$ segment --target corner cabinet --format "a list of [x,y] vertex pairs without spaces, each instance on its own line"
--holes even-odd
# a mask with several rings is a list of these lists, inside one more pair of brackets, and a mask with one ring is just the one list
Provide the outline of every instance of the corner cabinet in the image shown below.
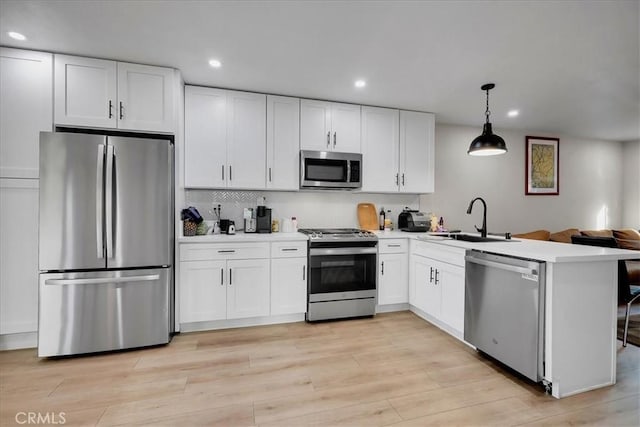
[[175,133],[176,99],[175,92],[177,70],[167,68],[64,55],[55,55],[54,80],[54,123],[60,126],[71,126],[171,133]]
[[252,243],[213,244],[195,243],[182,245],[180,252],[180,322],[185,323],[267,316],[270,310],[269,301],[270,292],[269,275],[269,243]]
[[434,114],[374,107],[362,107],[363,191],[370,192],[399,193],[429,193],[434,191],[435,164],[434,159],[434,138],[435,118]]
[[266,189],[265,179],[266,160],[266,95],[193,86],[185,86],[185,188],[222,188],[245,189]]
[[302,99],[300,106],[300,148],[304,150],[328,151],[360,153],[361,147],[361,106],[359,105]]
[[267,144],[266,151],[267,165],[266,188],[272,190],[289,190],[294,191],[299,189],[300,117],[300,100],[295,98],[267,95],[267,122],[266,129],[267,135],[266,140]]
[[409,301],[412,306],[418,309],[418,314],[462,340],[464,328],[464,296],[465,288],[464,263],[465,249],[454,248],[413,240],[410,242],[411,247],[409,283]]

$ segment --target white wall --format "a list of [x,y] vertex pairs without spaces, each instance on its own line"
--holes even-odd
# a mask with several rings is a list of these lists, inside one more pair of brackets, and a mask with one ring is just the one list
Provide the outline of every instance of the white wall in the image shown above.
[[622,192],[623,205],[622,226],[626,228],[632,228],[640,230],[640,140],[623,142],[623,151],[624,161],[623,194]]
[[198,190],[187,190],[185,197],[185,206],[195,206],[207,221],[214,218],[210,212],[213,205],[222,204],[222,217],[234,220],[238,229],[243,227],[242,216],[243,208],[256,207],[257,197],[262,196],[266,197],[266,206],[272,209],[272,219],[278,219],[296,217],[300,228],[358,227],[357,210],[357,203],[367,202],[375,204],[378,211],[383,207],[392,211],[392,218],[395,225],[399,214],[406,205],[413,209],[418,209],[419,195],[379,194],[360,193],[345,191],[320,191],[280,192],[243,191]]
[[525,132],[498,129],[497,133],[505,139],[509,151],[505,155],[489,157],[474,157],[466,154],[470,142],[481,132],[481,128],[449,125],[436,125],[435,134],[436,168],[435,193],[420,196],[420,208],[444,217],[446,226],[450,229],[473,230],[474,224],[481,225],[482,212],[481,204],[476,204],[471,215],[466,214],[467,205],[475,197],[483,197],[488,204],[487,225],[489,232],[524,232],[539,229],[547,229],[553,232],[572,227],[584,229],[614,228],[622,225],[623,144],[618,142],[586,140],[562,135],[547,135],[537,132],[530,135],[560,138],[559,151],[560,166],[559,196],[525,196]]

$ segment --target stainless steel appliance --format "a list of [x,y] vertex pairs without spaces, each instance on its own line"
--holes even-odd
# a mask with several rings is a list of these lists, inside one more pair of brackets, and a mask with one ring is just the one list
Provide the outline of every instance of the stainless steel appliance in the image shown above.
[[410,210],[406,209],[399,214],[398,223],[398,228],[403,231],[414,232],[427,232],[430,228],[430,220],[425,213],[414,210]]
[[465,314],[464,339],[480,350],[534,381],[538,382],[542,380],[544,372],[544,305],[545,283],[545,263],[541,262],[474,251],[468,251],[465,260]]
[[308,282],[308,298],[306,320],[311,321],[354,317],[371,316],[375,314],[377,279],[377,237],[368,231],[355,229],[301,229],[299,231],[309,236],[308,263],[309,267]]
[[169,140],[121,137],[92,134],[43,132],[40,137],[39,288],[39,310],[38,355],[42,357],[88,353],[167,343],[170,339],[173,311],[173,145]]
[[301,150],[300,159],[300,188],[313,189],[356,189],[362,186],[361,180],[362,170],[362,155],[358,153],[348,153],[317,151]]

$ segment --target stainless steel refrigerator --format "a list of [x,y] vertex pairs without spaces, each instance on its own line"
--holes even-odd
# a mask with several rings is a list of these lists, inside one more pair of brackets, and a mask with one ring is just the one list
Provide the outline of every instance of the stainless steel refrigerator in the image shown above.
[[39,308],[38,355],[42,357],[89,353],[169,343],[173,316],[173,144],[168,140],[109,136],[93,134],[42,132],[40,137],[39,246]]

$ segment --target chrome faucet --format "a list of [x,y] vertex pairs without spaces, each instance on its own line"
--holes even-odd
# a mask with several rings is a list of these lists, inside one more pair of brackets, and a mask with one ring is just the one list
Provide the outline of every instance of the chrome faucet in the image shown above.
[[487,236],[487,228],[486,221],[487,207],[486,203],[483,198],[477,197],[472,200],[469,205],[466,213],[471,214],[474,203],[478,200],[482,202],[484,208],[483,213],[483,217],[482,228],[478,228],[478,227],[474,225],[477,231],[481,233],[481,238],[486,238]]

